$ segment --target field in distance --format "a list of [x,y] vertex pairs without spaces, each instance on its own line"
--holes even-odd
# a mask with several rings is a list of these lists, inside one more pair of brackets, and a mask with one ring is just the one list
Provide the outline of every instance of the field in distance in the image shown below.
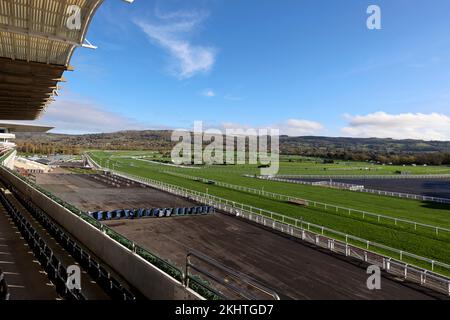
[[[350,208],[357,209],[443,228],[450,228],[450,205],[401,199],[349,191],[316,187],[280,182],[260,180],[244,177],[243,174],[259,174],[258,165],[216,165],[181,168],[153,162],[153,160],[162,161],[167,160],[158,153],[133,151],[134,152],[121,151],[117,152],[91,151],[90,154],[94,160],[115,170],[157,180],[213,195],[303,220],[384,245],[448,264],[450,264],[450,234],[444,232],[436,234],[434,230],[416,229],[403,225],[364,219],[360,217],[322,208],[302,207],[286,202],[246,192],[231,189],[212,184],[207,184],[187,178],[172,175],[181,174],[193,177],[199,177],[252,188]],[[280,174],[305,174],[305,170],[310,174],[321,174],[325,171],[337,174],[358,174],[370,172],[377,174],[394,174],[399,170],[405,170],[404,166],[385,166],[354,162],[339,162],[325,165],[321,160],[297,157],[295,161],[289,158],[283,157]],[[410,166],[406,169],[414,174],[443,174],[450,173],[450,167],[418,167]],[[362,169],[368,167],[372,170]],[[414,263],[420,265],[419,261]]]

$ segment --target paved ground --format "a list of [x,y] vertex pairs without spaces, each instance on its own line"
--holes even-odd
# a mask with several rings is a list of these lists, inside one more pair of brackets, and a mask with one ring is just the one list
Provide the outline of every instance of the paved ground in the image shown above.
[[[366,189],[371,189],[394,192],[413,194],[443,198],[447,198],[450,199],[450,179],[333,179],[333,181],[360,185],[364,185]],[[323,181],[324,179],[301,179],[299,180],[312,181]]]
[[4,208],[0,204],[0,267],[5,274],[5,278],[9,286],[10,296],[10,300],[54,300],[59,298],[53,285],[49,281],[46,275],[35,258],[33,254],[15,226],[12,220],[9,219]]
[[67,174],[61,169],[58,172],[36,175],[36,182],[49,191],[66,201],[85,211],[102,211],[122,209],[147,208],[153,208],[190,207],[195,206],[195,204],[178,197],[154,189],[146,188],[116,188],[95,180],[84,174]]
[[273,288],[284,298],[301,299],[429,299],[433,297],[387,278],[382,279],[382,290],[375,292],[368,290],[366,286],[367,275],[364,268],[349,262],[343,257],[338,257],[264,229],[233,217],[219,213],[209,216],[181,217],[119,221],[109,221],[108,225],[140,245],[183,268],[187,252],[193,249],[213,258],[234,269],[247,274]]

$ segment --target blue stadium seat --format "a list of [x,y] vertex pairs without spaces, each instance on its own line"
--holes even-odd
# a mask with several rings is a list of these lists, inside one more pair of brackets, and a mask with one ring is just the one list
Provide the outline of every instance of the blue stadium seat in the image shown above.
[[122,214],[121,217],[122,218],[128,219],[130,216],[131,211],[127,209],[125,209]]
[[115,212],[115,216],[114,219],[121,219],[123,214],[123,210],[116,210]]
[[77,260],[81,260],[82,256],[82,250],[76,243],[74,246],[73,254],[72,254],[75,259]]
[[65,293],[67,289],[66,284],[67,275],[65,269],[64,272],[60,272],[55,280],[55,284],[56,290],[58,293]]
[[52,280],[56,279],[57,275],[57,269],[53,266],[50,264],[49,263],[45,269],[50,280]]
[[153,216],[155,217],[159,217],[159,208],[154,208],[153,211]]
[[87,252],[83,251],[81,253],[81,260],[80,264],[85,268],[89,266],[90,259],[90,255]]
[[145,208],[145,216],[147,217],[151,217],[152,215],[152,209],[151,208],[147,208],[146,210]]
[[118,300],[123,300],[122,290],[122,286],[121,285],[116,279],[112,278],[110,278],[110,288],[109,292],[113,298],[113,299]]
[[110,288],[110,275],[108,271],[101,266],[99,266],[99,273],[98,282],[103,288],[108,289]]
[[91,276],[95,279],[97,279],[100,275],[99,265],[96,261],[92,260],[90,260],[89,267],[88,271]]
[[114,214],[112,213],[114,212],[108,211],[105,216],[106,221],[107,220],[111,220],[112,219]]
[[135,301],[136,299],[136,298],[131,292],[124,288],[122,288],[123,299],[126,301]]
[[104,218],[104,213],[103,211],[99,211],[99,212],[94,213],[94,218],[99,221],[103,220]]

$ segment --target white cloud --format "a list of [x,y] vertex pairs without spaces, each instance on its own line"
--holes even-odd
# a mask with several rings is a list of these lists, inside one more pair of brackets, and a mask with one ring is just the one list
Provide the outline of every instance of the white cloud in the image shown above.
[[253,127],[249,125],[229,122],[220,123],[220,127],[222,130],[227,129],[242,129],[246,130],[252,128],[258,129],[261,128],[266,128],[279,129],[281,135],[296,136],[300,136],[317,135],[323,133],[325,129],[321,123],[313,121],[298,119],[289,119],[282,122],[270,124],[265,126],[259,127]]
[[443,114],[435,113],[426,114],[420,113],[389,114],[385,112],[377,112],[366,115],[348,115],[344,116],[349,120],[348,126],[342,129],[341,133],[347,136],[356,137],[377,137],[382,138],[405,139],[438,140],[450,140],[450,117]]
[[40,119],[32,122],[20,122],[36,125],[48,125],[56,128],[51,132],[75,134],[112,132],[124,130],[132,130],[161,129],[157,126],[147,125],[143,123],[121,115],[117,113],[105,110],[89,101],[82,101],[78,100],[58,100],[51,104]]
[[321,123],[313,121],[308,120],[296,119],[289,119],[284,122],[277,124],[276,127],[279,128],[282,135],[295,136],[301,136],[316,135],[320,134],[324,131],[324,127]]
[[159,23],[149,23],[141,21],[136,21],[136,23],[147,35],[150,39],[168,51],[174,60],[174,64],[171,67],[171,72],[179,78],[184,79],[189,78],[200,73],[205,73],[210,71],[215,63],[216,49],[209,46],[195,45],[190,42],[189,35],[196,30],[207,16],[205,12],[188,11],[190,12],[178,11],[171,13],[163,14],[157,12],[156,16],[160,20]]
[[215,97],[216,94],[215,93],[213,90],[208,89],[204,91],[201,94],[206,97]]

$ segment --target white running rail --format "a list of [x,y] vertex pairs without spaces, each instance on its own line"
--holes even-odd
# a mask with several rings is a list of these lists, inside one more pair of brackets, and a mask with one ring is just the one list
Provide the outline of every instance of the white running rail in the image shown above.
[[332,212],[348,214],[348,215],[357,214],[363,219],[371,216],[379,222],[387,220],[398,226],[400,222],[406,224],[414,228],[415,232],[420,227],[428,229],[433,232],[438,236],[441,234],[445,234],[450,235],[450,229],[418,222],[410,220],[383,215],[366,211],[338,206],[297,197],[281,194],[269,192],[263,190],[225,183],[220,181],[207,179],[173,172],[167,171],[163,171],[163,173],[187,179],[205,182],[205,183],[210,182],[215,185],[239,191],[242,191],[283,201],[306,201],[307,204],[316,207],[320,207],[326,210],[331,210]]

